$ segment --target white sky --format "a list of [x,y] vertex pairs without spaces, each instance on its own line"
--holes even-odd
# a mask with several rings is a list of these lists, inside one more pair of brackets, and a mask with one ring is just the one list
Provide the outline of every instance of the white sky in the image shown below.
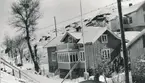
[[[79,0],[40,0],[41,2],[41,12],[43,16],[42,17],[39,21],[39,25],[38,26],[39,28],[43,28],[48,26],[52,24],[53,24],[53,17],[56,16],[57,23],[58,22],[60,22],[76,16],[80,15],[80,11],[79,11],[80,9]],[[12,19],[10,19],[11,13],[11,9],[10,7],[12,2],[17,0],[0,0],[0,43],[3,39],[5,34],[12,36],[16,35],[16,33],[13,27],[9,25],[11,23],[8,21]],[[92,10],[97,9],[97,8],[105,6],[117,1],[118,0],[82,0],[83,13],[88,12]],[[132,1],[137,2],[138,2],[143,0],[134,0]]]

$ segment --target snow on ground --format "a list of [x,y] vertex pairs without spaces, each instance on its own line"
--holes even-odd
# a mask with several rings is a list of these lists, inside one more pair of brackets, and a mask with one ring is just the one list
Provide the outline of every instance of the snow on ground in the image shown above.
[[15,77],[11,75],[1,71],[1,76],[2,80],[1,78],[1,83],[20,83],[18,78]]
[[[106,78],[107,83],[125,83],[125,73],[123,72],[124,73],[120,73],[115,75],[111,78]],[[101,75],[99,78],[99,79],[101,82],[105,82],[104,76]],[[129,73],[129,79],[130,83],[132,83],[132,76],[130,71]]]
[[[50,78],[48,78],[44,76],[34,74],[30,73],[27,72],[27,74],[36,79],[39,81],[41,82],[39,83],[49,83],[47,82],[52,83],[62,83],[60,82],[64,80],[58,77],[60,76],[48,77]],[[85,80],[83,79],[85,78],[80,78],[76,79],[72,79],[74,80],[67,79],[63,82],[65,83],[78,83]]]

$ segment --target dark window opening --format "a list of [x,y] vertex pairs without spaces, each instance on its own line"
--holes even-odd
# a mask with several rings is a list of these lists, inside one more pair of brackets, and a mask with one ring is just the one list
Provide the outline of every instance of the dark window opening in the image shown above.
[[129,17],[129,22],[132,23],[133,23],[132,17]]

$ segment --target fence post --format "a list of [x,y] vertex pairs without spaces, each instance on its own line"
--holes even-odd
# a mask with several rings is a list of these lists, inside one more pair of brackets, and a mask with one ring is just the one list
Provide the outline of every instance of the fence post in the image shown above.
[[21,78],[21,71],[19,69],[19,78]]
[[14,69],[12,69],[12,75],[15,76]]

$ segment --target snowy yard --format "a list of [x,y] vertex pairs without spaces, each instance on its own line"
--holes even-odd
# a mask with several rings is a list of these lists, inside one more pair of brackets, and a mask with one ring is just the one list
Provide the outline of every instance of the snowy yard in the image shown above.
[[[1,78],[1,83],[22,83],[18,81],[21,80],[11,75],[1,71],[1,76],[2,80]],[[27,83],[28,83],[28,82],[27,81]]]
[[[64,79],[59,78],[59,76],[51,77],[48,78],[44,76],[34,74],[30,73],[27,74],[36,79],[41,83],[49,83],[47,82],[52,83],[62,83],[60,82]],[[85,80],[83,79],[85,78],[80,78],[76,79],[72,79],[74,80],[67,79],[63,82],[65,83],[78,83]]]

